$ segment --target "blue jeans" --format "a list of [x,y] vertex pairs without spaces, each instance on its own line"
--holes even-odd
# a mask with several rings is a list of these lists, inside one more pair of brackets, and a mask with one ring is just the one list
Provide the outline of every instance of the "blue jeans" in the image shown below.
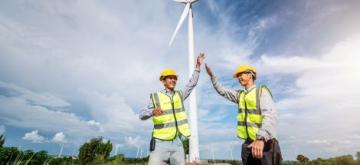
[[179,137],[177,136],[174,140],[170,141],[164,141],[156,139],[155,150],[151,151],[149,160],[148,165],[166,165],[169,160],[170,164],[171,165],[185,165],[185,157],[183,145]]

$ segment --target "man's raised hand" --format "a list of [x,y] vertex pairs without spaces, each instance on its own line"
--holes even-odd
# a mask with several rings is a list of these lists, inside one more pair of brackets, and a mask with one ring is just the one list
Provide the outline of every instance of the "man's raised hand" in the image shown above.
[[207,72],[211,79],[217,78],[216,77],[211,70],[208,64],[206,63],[205,62],[205,67]]
[[201,67],[202,62],[205,57],[204,53],[200,53],[197,58],[197,60],[196,69],[200,69],[200,65]]

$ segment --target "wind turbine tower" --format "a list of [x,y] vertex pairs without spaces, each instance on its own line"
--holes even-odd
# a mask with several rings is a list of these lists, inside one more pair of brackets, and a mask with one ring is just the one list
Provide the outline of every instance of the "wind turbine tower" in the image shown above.
[[140,147],[142,146],[137,146],[137,153],[136,158],[140,158],[138,157],[139,155]]
[[63,150],[63,146],[61,146],[61,149],[58,156],[60,158]]
[[[199,148],[198,131],[197,116],[196,95],[196,91],[194,88],[190,96],[189,107],[189,123],[191,131],[191,135],[189,139],[189,158],[190,162],[198,162],[200,161],[199,154]],[[181,16],[174,33],[170,41],[169,46],[171,45],[174,38],[175,38],[176,34],[180,27],[186,17],[187,15],[188,17],[188,36],[189,58],[189,76],[191,77],[192,73],[194,69],[194,48],[193,27],[193,21],[192,4],[199,0],[174,0],[174,1],[186,4],[185,8]]]
[[212,158],[214,163],[214,149],[211,149],[212,153]]
[[122,147],[124,145],[120,144],[116,144],[115,149],[116,147],[115,152],[115,157],[117,155],[118,151],[118,147]]

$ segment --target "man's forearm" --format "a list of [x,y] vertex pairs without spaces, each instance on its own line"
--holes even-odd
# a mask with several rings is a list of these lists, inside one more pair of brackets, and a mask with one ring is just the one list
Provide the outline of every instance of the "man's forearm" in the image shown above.
[[236,94],[237,96],[237,91],[233,90],[229,90],[225,88],[218,82],[216,78],[212,78],[211,80],[213,84],[214,89],[222,96],[235,103],[239,102],[238,101],[237,98]]
[[200,72],[199,68],[198,70],[197,68],[193,73],[191,78],[183,90],[184,100],[189,96],[191,92],[196,86],[199,78]]
[[153,115],[152,110],[153,112],[153,108],[154,108],[151,99],[148,103],[148,107],[147,105],[139,114],[139,118],[142,120],[146,120],[152,117]]

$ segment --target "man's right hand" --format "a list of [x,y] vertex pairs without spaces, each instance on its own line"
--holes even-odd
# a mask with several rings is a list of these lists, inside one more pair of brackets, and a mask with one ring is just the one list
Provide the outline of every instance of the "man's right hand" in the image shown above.
[[211,79],[215,79],[216,77],[212,72],[210,68],[207,63],[205,63],[205,67],[207,72]]
[[152,113],[154,114],[152,115],[159,116],[164,112],[159,108],[155,108],[156,109],[153,109]]

